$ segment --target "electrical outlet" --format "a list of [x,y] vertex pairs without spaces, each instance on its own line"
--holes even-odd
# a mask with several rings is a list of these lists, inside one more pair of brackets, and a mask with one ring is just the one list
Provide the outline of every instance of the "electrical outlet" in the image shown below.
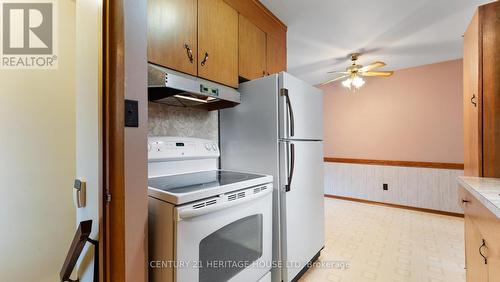
[[388,184],[384,183],[383,184],[383,190],[387,191],[388,189]]

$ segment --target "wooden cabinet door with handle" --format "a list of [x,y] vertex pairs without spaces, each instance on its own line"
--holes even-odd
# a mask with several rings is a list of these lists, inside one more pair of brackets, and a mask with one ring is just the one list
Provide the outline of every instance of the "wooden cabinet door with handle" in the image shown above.
[[198,75],[203,78],[224,84],[233,87],[238,87],[238,12],[222,0],[198,0]]
[[466,215],[465,218],[465,241],[466,263],[466,274],[467,282],[488,282],[488,267],[487,260],[488,252],[487,245],[479,230],[475,225],[475,224],[470,217]]
[[464,36],[464,53],[463,66],[464,70],[463,75],[464,92],[463,97],[464,119],[464,174],[467,176],[482,176],[482,163],[481,158],[482,152],[480,119],[481,99],[481,93],[479,87],[479,29],[478,14],[476,13]]
[[481,44],[481,69],[480,82],[482,95],[478,98],[481,106],[480,111],[482,118],[481,122],[482,126],[482,147],[483,177],[489,177],[500,178],[500,1],[491,1],[491,3],[479,7],[480,18]]
[[464,107],[464,172],[465,176],[500,177],[500,79],[498,79],[500,71],[500,1],[495,1],[479,7],[476,12],[464,35],[463,83],[464,87],[463,103]]
[[279,37],[267,34],[267,68],[268,74],[272,74],[277,73],[282,71],[286,71],[287,67],[286,50],[286,34],[282,34],[282,36],[278,38]]
[[197,75],[197,48],[197,0],[148,0],[148,12],[147,16],[148,24],[148,61],[152,63],[193,75]]
[[267,75],[266,62],[266,34],[260,29],[242,15],[239,15],[239,40],[238,44],[239,52],[239,76],[249,80],[252,80]]
[[500,241],[497,240],[500,235],[498,232],[496,238],[492,238],[492,239],[496,240],[491,243],[489,256],[488,261],[488,273],[489,281],[492,282],[496,281],[500,281]]

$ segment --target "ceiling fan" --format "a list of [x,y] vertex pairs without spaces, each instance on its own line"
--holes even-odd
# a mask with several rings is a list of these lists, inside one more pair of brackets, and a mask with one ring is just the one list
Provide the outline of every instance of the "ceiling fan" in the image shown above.
[[378,61],[372,63],[366,66],[359,65],[356,62],[361,54],[359,53],[352,53],[351,56],[352,65],[348,66],[345,71],[332,71],[327,73],[329,73],[341,75],[333,79],[327,81],[319,85],[321,86],[340,80],[346,78],[346,80],[342,81],[342,85],[347,88],[351,90],[356,90],[363,86],[365,82],[362,77],[375,76],[386,77],[390,76],[395,72],[391,71],[373,71],[386,65],[384,62]]

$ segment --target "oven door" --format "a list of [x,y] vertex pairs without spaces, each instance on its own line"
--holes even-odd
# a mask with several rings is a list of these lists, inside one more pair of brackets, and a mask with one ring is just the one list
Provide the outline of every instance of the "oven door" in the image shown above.
[[[182,206],[176,208],[176,262],[175,277],[177,282],[249,281],[254,282],[266,275],[271,270],[272,250],[272,185],[270,184],[258,194],[251,194],[247,192],[247,196],[230,202],[225,200],[229,195],[220,196],[217,204],[194,210],[192,203],[189,208]],[[245,191],[253,191],[252,188]],[[242,192],[238,191],[234,195]]]

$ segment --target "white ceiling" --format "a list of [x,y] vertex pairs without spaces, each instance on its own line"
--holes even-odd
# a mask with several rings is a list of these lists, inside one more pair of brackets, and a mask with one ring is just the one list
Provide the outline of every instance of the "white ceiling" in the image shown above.
[[288,71],[293,74],[313,84],[320,83],[333,77],[325,72],[333,70],[343,70],[349,65],[347,55],[357,50],[364,54],[357,63],[364,65],[380,59],[388,64],[384,69],[393,70],[455,59],[462,57],[462,36],[473,14],[476,7],[493,0],[323,0],[262,0],[260,1],[288,26]]

